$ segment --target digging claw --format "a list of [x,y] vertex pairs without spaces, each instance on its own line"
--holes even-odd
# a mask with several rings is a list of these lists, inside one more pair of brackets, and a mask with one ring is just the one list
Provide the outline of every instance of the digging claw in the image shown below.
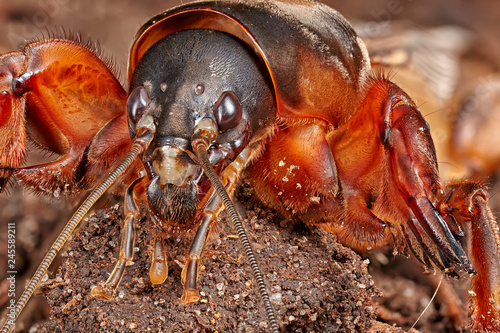
[[450,230],[449,226],[427,197],[418,198],[410,197],[410,208],[415,215],[417,220],[411,219],[409,224],[411,230],[419,242],[423,246],[428,257],[442,270],[450,268],[454,265],[458,266],[469,274],[476,274],[475,269],[467,258],[467,255]]

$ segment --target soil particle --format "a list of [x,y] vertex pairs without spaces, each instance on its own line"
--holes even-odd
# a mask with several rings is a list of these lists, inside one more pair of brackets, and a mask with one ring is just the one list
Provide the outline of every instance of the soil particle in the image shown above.
[[[64,262],[56,276],[48,280],[41,289],[52,309],[50,321],[40,326],[40,332],[71,332],[95,330],[105,332],[130,332],[139,329],[143,332],[259,332],[270,331],[250,268],[245,259],[238,239],[225,218],[220,219],[217,233],[206,248],[199,278],[200,302],[189,305],[181,304],[182,287],[180,279],[182,267],[193,233],[168,241],[169,255],[169,276],[163,285],[152,285],[149,276],[151,233],[147,231],[152,227],[144,217],[137,225],[135,262],[127,270],[111,302],[95,300],[90,294],[91,287],[104,281],[112,269],[119,252],[120,226],[123,219],[121,205],[116,205],[109,209],[98,211],[91,215],[63,254]],[[367,271],[369,260],[360,258],[357,254],[335,242],[334,236],[317,229],[310,229],[294,224],[280,226],[281,217],[244,199],[243,214],[249,235],[266,281],[278,322],[285,332],[359,332],[376,331],[382,324],[374,324],[375,315],[372,297],[380,295]],[[390,326],[382,326],[386,332]]]

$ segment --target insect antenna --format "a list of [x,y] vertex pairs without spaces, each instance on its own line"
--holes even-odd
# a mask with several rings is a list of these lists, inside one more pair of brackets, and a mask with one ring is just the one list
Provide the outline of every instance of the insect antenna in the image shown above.
[[234,226],[237,232],[241,243],[244,248],[247,257],[258,285],[260,295],[264,303],[267,317],[271,325],[272,331],[276,333],[279,331],[275,316],[266,287],[255,256],[247,235],[240,218],[236,211],[232,202],[225,188],[211,164],[210,164],[207,152],[209,146],[206,140],[203,137],[193,141],[192,145],[195,153],[200,161],[202,167],[221,198],[230,216]]
[[123,161],[95,188],[80,206],[68,222],[52,245],[34,274],[28,285],[17,302],[13,312],[8,314],[0,332],[7,333],[13,328],[18,317],[38,286],[42,278],[46,273],[49,267],[61,249],[69,239],[75,229],[83,218],[95,203],[109,188],[130,166],[149,144],[153,137],[151,131],[147,131],[142,135],[137,137],[133,143],[130,151]]

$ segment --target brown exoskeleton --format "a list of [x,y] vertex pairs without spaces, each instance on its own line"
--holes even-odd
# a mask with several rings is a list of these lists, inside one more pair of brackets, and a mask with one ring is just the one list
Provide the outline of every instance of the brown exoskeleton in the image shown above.
[[[426,123],[413,101],[404,91],[384,77],[373,75],[365,46],[341,15],[325,5],[306,1],[221,1],[186,4],[158,15],[141,28],[131,50],[129,66],[129,93],[125,92],[106,65],[88,48],[72,41],[50,39],[31,43],[21,51],[4,54],[0,59],[1,80],[0,157],[2,183],[12,176],[41,191],[72,193],[104,180],[78,211],[42,265],[47,267],[58,249],[94,201],[118,179],[125,188],[125,220],[119,259],[106,283],[91,290],[96,298],[110,299],[123,276],[127,262],[133,259],[134,227],[141,205],[146,207],[155,226],[150,275],[152,283],[163,283],[168,271],[165,238],[192,228],[197,230],[183,273],[184,304],[198,300],[197,276],[205,240],[225,202],[234,219],[238,220],[225,191],[232,194],[242,171],[248,169],[250,182],[261,200],[290,218],[297,218],[336,234],[340,242],[360,251],[392,244],[400,253],[412,253],[426,266],[436,266],[451,273],[456,268],[476,275],[473,282],[472,314],[475,329],[499,330],[499,244],[498,225],[490,211],[484,185],[471,181],[443,185],[438,174],[433,143]],[[58,161],[24,168],[27,132],[36,143],[61,155]],[[465,230],[472,241],[471,253],[468,257],[459,242]],[[38,272],[28,290],[30,295],[44,271]],[[16,314],[21,310],[28,296],[23,296]],[[274,331],[278,326],[271,320]]]

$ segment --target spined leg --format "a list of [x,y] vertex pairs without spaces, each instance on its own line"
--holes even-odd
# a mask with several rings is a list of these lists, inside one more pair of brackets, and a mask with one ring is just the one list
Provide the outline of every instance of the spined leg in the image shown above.
[[[108,141],[95,139],[96,135],[108,124],[125,112],[126,93],[105,63],[90,49],[78,43],[66,40],[53,39],[35,42],[27,45],[22,51],[6,54],[0,58],[0,71],[3,75],[0,84],[0,147],[0,169],[17,170],[16,174],[22,181],[34,189],[49,193],[56,191],[72,192],[88,180],[84,178],[88,170],[88,153],[102,145],[108,145],[110,156],[105,154],[100,156],[104,160],[113,159],[114,145],[120,145],[122,139],[130,146],[127,123],[122,117],[115,135],[121,140]],[[27,134],[40,146],[60,155],[55,162],[19,169],[25,160],[26,152],[25,138]]]
[[125,216],[120,247],[119,257],[112,272],[105,283],[100,286],[94,286],[91,291],[92,296],[98,299],[105,300],[111,300],[115,291],[119,284],[124,274],[126,265],[133,260],[133,253],[135,238],[135,233],[134,222],[139,218],[139,210],[136,204],[137,198],[135,194],[136,192],[143,183],[143,179],[139,179],[132,184],[128,189],[126,193],[124,206]]
[[[368,96],[356,115],[334,135],[331,141],[332,151],[336,152],[337,166],[342,188],[354,189],[346,194],[361,196],[374,215],[387,222],[394,236],[394,241],[397,249],[406,253],[410,248],[417,258],[426,266],[434,265],[453,275],[456,265],[469,273],[478,273],[473,279],[472,324],[475,330],[499,331],[500,263],[499,228],[489,209],[485,189],[476,183],[466,182],[450,185],[443,190],[438,176],[436,159],[432,142],[426,123],[414,104],[402,90],[385,80],[376,80],[368,91]],[[459,241],[464,235],[463,228],[468,230],[470,242],[470,263]],[[364,147],[358,152],[342,147]]]
[[472,328],[476,331],[500,332],[500,231],[498,223],[493,216],[488,204],[488,195],[484,185],[473,182],[459,182],[447,186],[438,205],[440,211],[450,225],[456,225],[457,221],[465,230],[467,235],[469,254],[478,275],[472,276],[471,309],[471,320]]
[[[336,161],[343,197],[346,203],[344,219],[335,224],[343,233],[355,239],[364,235],[355,231],[365,227],[366,222],[350,218],[356,208],[351,203],[363,204],[379,219],[386,222],[387,226],[387,241],[394,243],[396,251],[406,253],[411,249],[415,253],[417,258],[427,264],[430,259],[440,268],[450,268],[457,265],[469,272],[474,271],[450,227],[435,208],[433,203],[441,188],[435,152],[428,126],[412,100],[398,87],[384,78],[373,78],[367,86],[366,95],[357,112],[348,122],[332,133],[328,140]],[[384,244],[380,241],[376,246]]]
[[[454,225],[445,221],[432,202],[439,194],[440,183],[433,179],[437,173],[437,167],[433,168],[436,161],[431,140],[423,136],[419,137],[414,134],[425,131],[426,125],[422,120],[417,118],[410,107],[403,105],[392,110],[393,126],[391,130],[391,140],[388,149],[392,155],[390,163],[392,167],[394,187],[400,192],[400,196],[406,201],[411,211],[406,222],[402,227],[410,248],[416,253],[421,249],[425,252],[416,258],[422,259],[429,258],[438,268],[451,270],[456,264],[469,273],[475,272],[462,247],[457,240],[461,235],[460,230]],[[423,155],[418,150],[423,151]],[[432,151],[432,156],[428,153]]]

